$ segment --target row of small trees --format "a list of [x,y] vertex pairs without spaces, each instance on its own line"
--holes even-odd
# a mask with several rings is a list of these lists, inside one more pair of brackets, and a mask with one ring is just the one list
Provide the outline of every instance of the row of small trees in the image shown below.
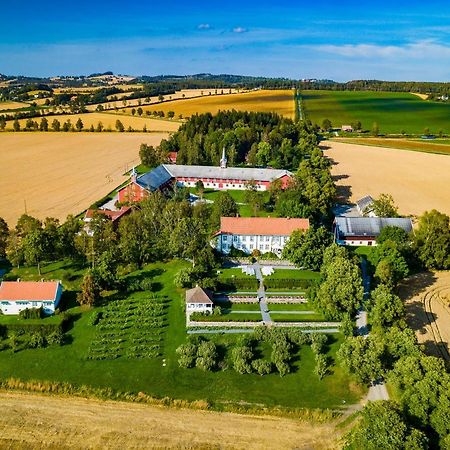
[[[267,375],[275,371],[282,377],[288,374],[291,370],[290,361],[301,345],[310,344],[316,360],[315,372],[321,380],[328,372],[328,359],[325,354],[327,339],[326,334],[314,333],[310,335],[303,333],[299,330],[285,330],[261,326],[256,328],[251,336],[241,336],[230,352],[230,361],[234,370],[240,374],[256,373],[262,376]],[[190,337],[187,343],[181,345],[177,350],[179,366],[183,368],[197,367],[203,370],[214,370],[227,367],[223,360],[219,360],[219,353],[214,343],[198,337]],[[269,360],[257,356],[259,352],[258,345],[264,342],[270,344],[272,348]]]

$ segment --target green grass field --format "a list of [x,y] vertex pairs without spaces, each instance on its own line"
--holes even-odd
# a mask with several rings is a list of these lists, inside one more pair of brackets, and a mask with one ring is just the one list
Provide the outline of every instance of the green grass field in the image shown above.
[[[72,308],[78,314],[67,334],[67,343],[62,346],[22,350],[16,353],[9,350],[0,351],[0,378],[16,377],[25,380],[63,381],[78,385],[86,384],[95,387],[108,387],[116,391],[137,393],[141,391],[159,397],[167,396],[187,400],[205,399],[213,403],[215,408],[220,409],[225,405],[241,403],[274,406],[318,408],[333,408],[357,401],[359,394],[350,388],[351,380],[340,367],[332,365],[330,375],[321,380],[314,374],[315,358],[309,346],[301,346],[293,358],[293,372],[282,378],[277,373],[262,377],[256,374],[241,375],[231,369],[230,348],[239,337],[235,335],[220,335],[212,337],[219,346],[219,353],[223,353],[224,367],[216,372],[204,372],[198,369],[179,369],[175,349],[186,340],[184,306],[184,292],[173,285],[174,275],[189,263],[182,261],[172,261],[167,263],[150,264],[145,270],[154,274],[153,280],[159,285],[158,296],[168,296],[169,301],[165,310],[160,342],[161,356],[157,357],[133,359],[122,357],[112,360],[93,360],[87,359],[89,349],[93,341],[98,338],[98,329],[90,323],[94,310],[80,311],[80,307]],[[74,285],[79,282],[78,268],[73,268],[67,261],[54,265],[54,274],[48,272],[48,265],[44,270],[47,278],[68,277],[65,270],[71,273],[70,277]],[[333,335],[327,353],[333,362],[343,337],[339,335]],[[26,269],[29,273],[25,276],[22,270],[14,272],[23,279],[37,278],[32,270]],[[131,295],[135,299],[144,298],[147,293],[136,293]]]
[[314,280],[318,280],[320,277],[320,273],[309,270],[291,269],[275,269],[273,274],[263,278],[268,279],[295,279]]
[[360,91],[302,91],[304,101],[306,117],[320,126],[325,118],[331,120],[333,127],[339,128],[344,124],[350,124],[358,120],[361,121],[364,130],[371,130],[374,122],[378,122],[380,134],[405,132],[415,134],[422,134],[425,128],[429,128],[432,133],[438,133],[440,129],[445,133],[450,133],[450,104],[439,103],[425,100],[409,93],[374,92]]
[[274,322],[320,322],[325,321],[324,317],[320,314],[316,313],[317,314],[303,314],[299,312],[298,314],[294,314],[272,313],[270,314],[271,318]]

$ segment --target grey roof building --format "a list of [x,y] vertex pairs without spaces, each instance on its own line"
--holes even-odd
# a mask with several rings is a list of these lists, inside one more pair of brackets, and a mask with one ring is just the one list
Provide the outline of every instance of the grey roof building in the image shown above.
[[373,207],[374,199],[369,195],[362,198],[356,202],[357,209],[360,214],[366,216],[374,217],[375,215],[373,212]]
[[410,218],[390,218],[368,217],[335,217],[335,237],[337,242],[345,244],[350,241],[351,245],[358,245],[357,241],[375,241],[381,232],[382,229],[388,226],[398,227],[404,230],[409,234],[412,230],[412,222]]
[[232,180],[252,181],[250,180],[271,182],[284,176],[292,176],[292,173],[286,170],[277,169],[259,168],[224,167],[214,166],[185,165],[162,165],[162,167],[175,178],[216,178]]
[[149,191],[154,191],[158,189],[162,186],[170,181],[174,177],[166,168],[170,166],[160,165],[154,169],[136,178],[136,183],[143,188]]

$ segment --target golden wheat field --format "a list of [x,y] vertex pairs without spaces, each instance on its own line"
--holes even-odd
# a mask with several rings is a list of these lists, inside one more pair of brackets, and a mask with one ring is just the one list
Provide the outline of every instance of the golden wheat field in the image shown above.
[[21,102],[9,101],[5,101],[7,102],[0,102],[0,111],[8,110],[11,109],[15,109],[24,108],[29,106],[29,104]]
[[[154,111],[174,111],[177,118],[180,114],[184,117],[189,117],[199,112],[199,114],[208,112],[215,114],[219,111],[229,110],[234,109],[244,111],[273,112],[292,118],[294,117],[294,98],[292,90],[264,90],[241,93],[217,95],[211,95],[188,99],[179,99],[141,107],[145,110]],[[127,113],[130,114],[131,108],[126,108]]]
[[2,412],[0,419],[0,448],[31,449],[42,448],[61,449],[101,448],[116,449],[140,448],[213,449],[286,449],[317,450],[338,448],[337,441],[339,435],[331,424],[313,424],[291,419],[266,416],[255,416],[159,407],[121,402],[90,400],[86,399],[11,392],[1,392],[0,397]]
[[450,159],[449,155],[443,155],[379,147],[367,146],[340,142],[326,141],[323,145],[326,154],[332,161],[332,173],[338,188],[338,192],[344,200],[356,201],[367,194],[377,198],[382,193],[387,193],[392,195],[402,214],[420,215],[424,212],[433,208],[450,215]]
[[41,219],[49,216],[64,220],[68,214],[78,214],[126,180],[124,172],[139,162],[139,147],[142,142],[157,146],[162,139],[169,137],[167,133],[29,133],[0,133],[0,147],[2,151],[0,166],[1,173],[0,182],[0,214],[11,226],[15,225],[18,217],[25,212]]
[[[100,121],[105,129],[116,130],[115,125],[119,119],[127,130],[129,126],[134,130],[142,131],[145,124],[148,132],[174,132],[178,130],[180,123],[176,121],[165,120],[128,115],[100,113],[84,113],[82,114],[59,115],[53,116],[46,116],[50,127],[54,119],[58,119],[61,125],[68,120],[75,126],[76,122],[80,118],[84,124],[84,129],[88,129],[92,126],[96,127]],[[13,122],[8,120],[6,130],[12,130]],[[27,119],[18,120],[22,128],[26,127],[25,126]],[[32,118],[40,124],[41,117]]]
[[[177,91],[175,93],[164,96],[165,101],[171,101],[179,99],[185,99],[206,96],[222,95],[222,93],[229,94],[235,94],[239,90],[226,88],[228,89],[188,89]],[[125,93],[114,94],[120,100],[113,100],[100,104],[106,109],[118,108],[121,110],[128,107],[135,107],[136,108],[144,104],[148,106],[150,104],[161,104],[157,96],[149,97],[145,96],[140,98],[123,101],[121,98],[129,95],[129,91]],[[87,105],[86,109],[90,111],[95,111],[99,104],[94,104],[92,105]],[[131,113],[129,109],[128,114]]]

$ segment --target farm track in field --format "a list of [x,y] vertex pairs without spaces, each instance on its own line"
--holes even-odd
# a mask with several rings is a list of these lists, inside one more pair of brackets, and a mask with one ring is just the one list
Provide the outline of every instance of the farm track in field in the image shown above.
[[400,284],[399,291],[399,296],[406,301],[407,320],[408,324],[416,333],[419,343],[425,345],[425,352],[434,356],[439,356],[450,362],[450,272],[432,272],[413,275]]

